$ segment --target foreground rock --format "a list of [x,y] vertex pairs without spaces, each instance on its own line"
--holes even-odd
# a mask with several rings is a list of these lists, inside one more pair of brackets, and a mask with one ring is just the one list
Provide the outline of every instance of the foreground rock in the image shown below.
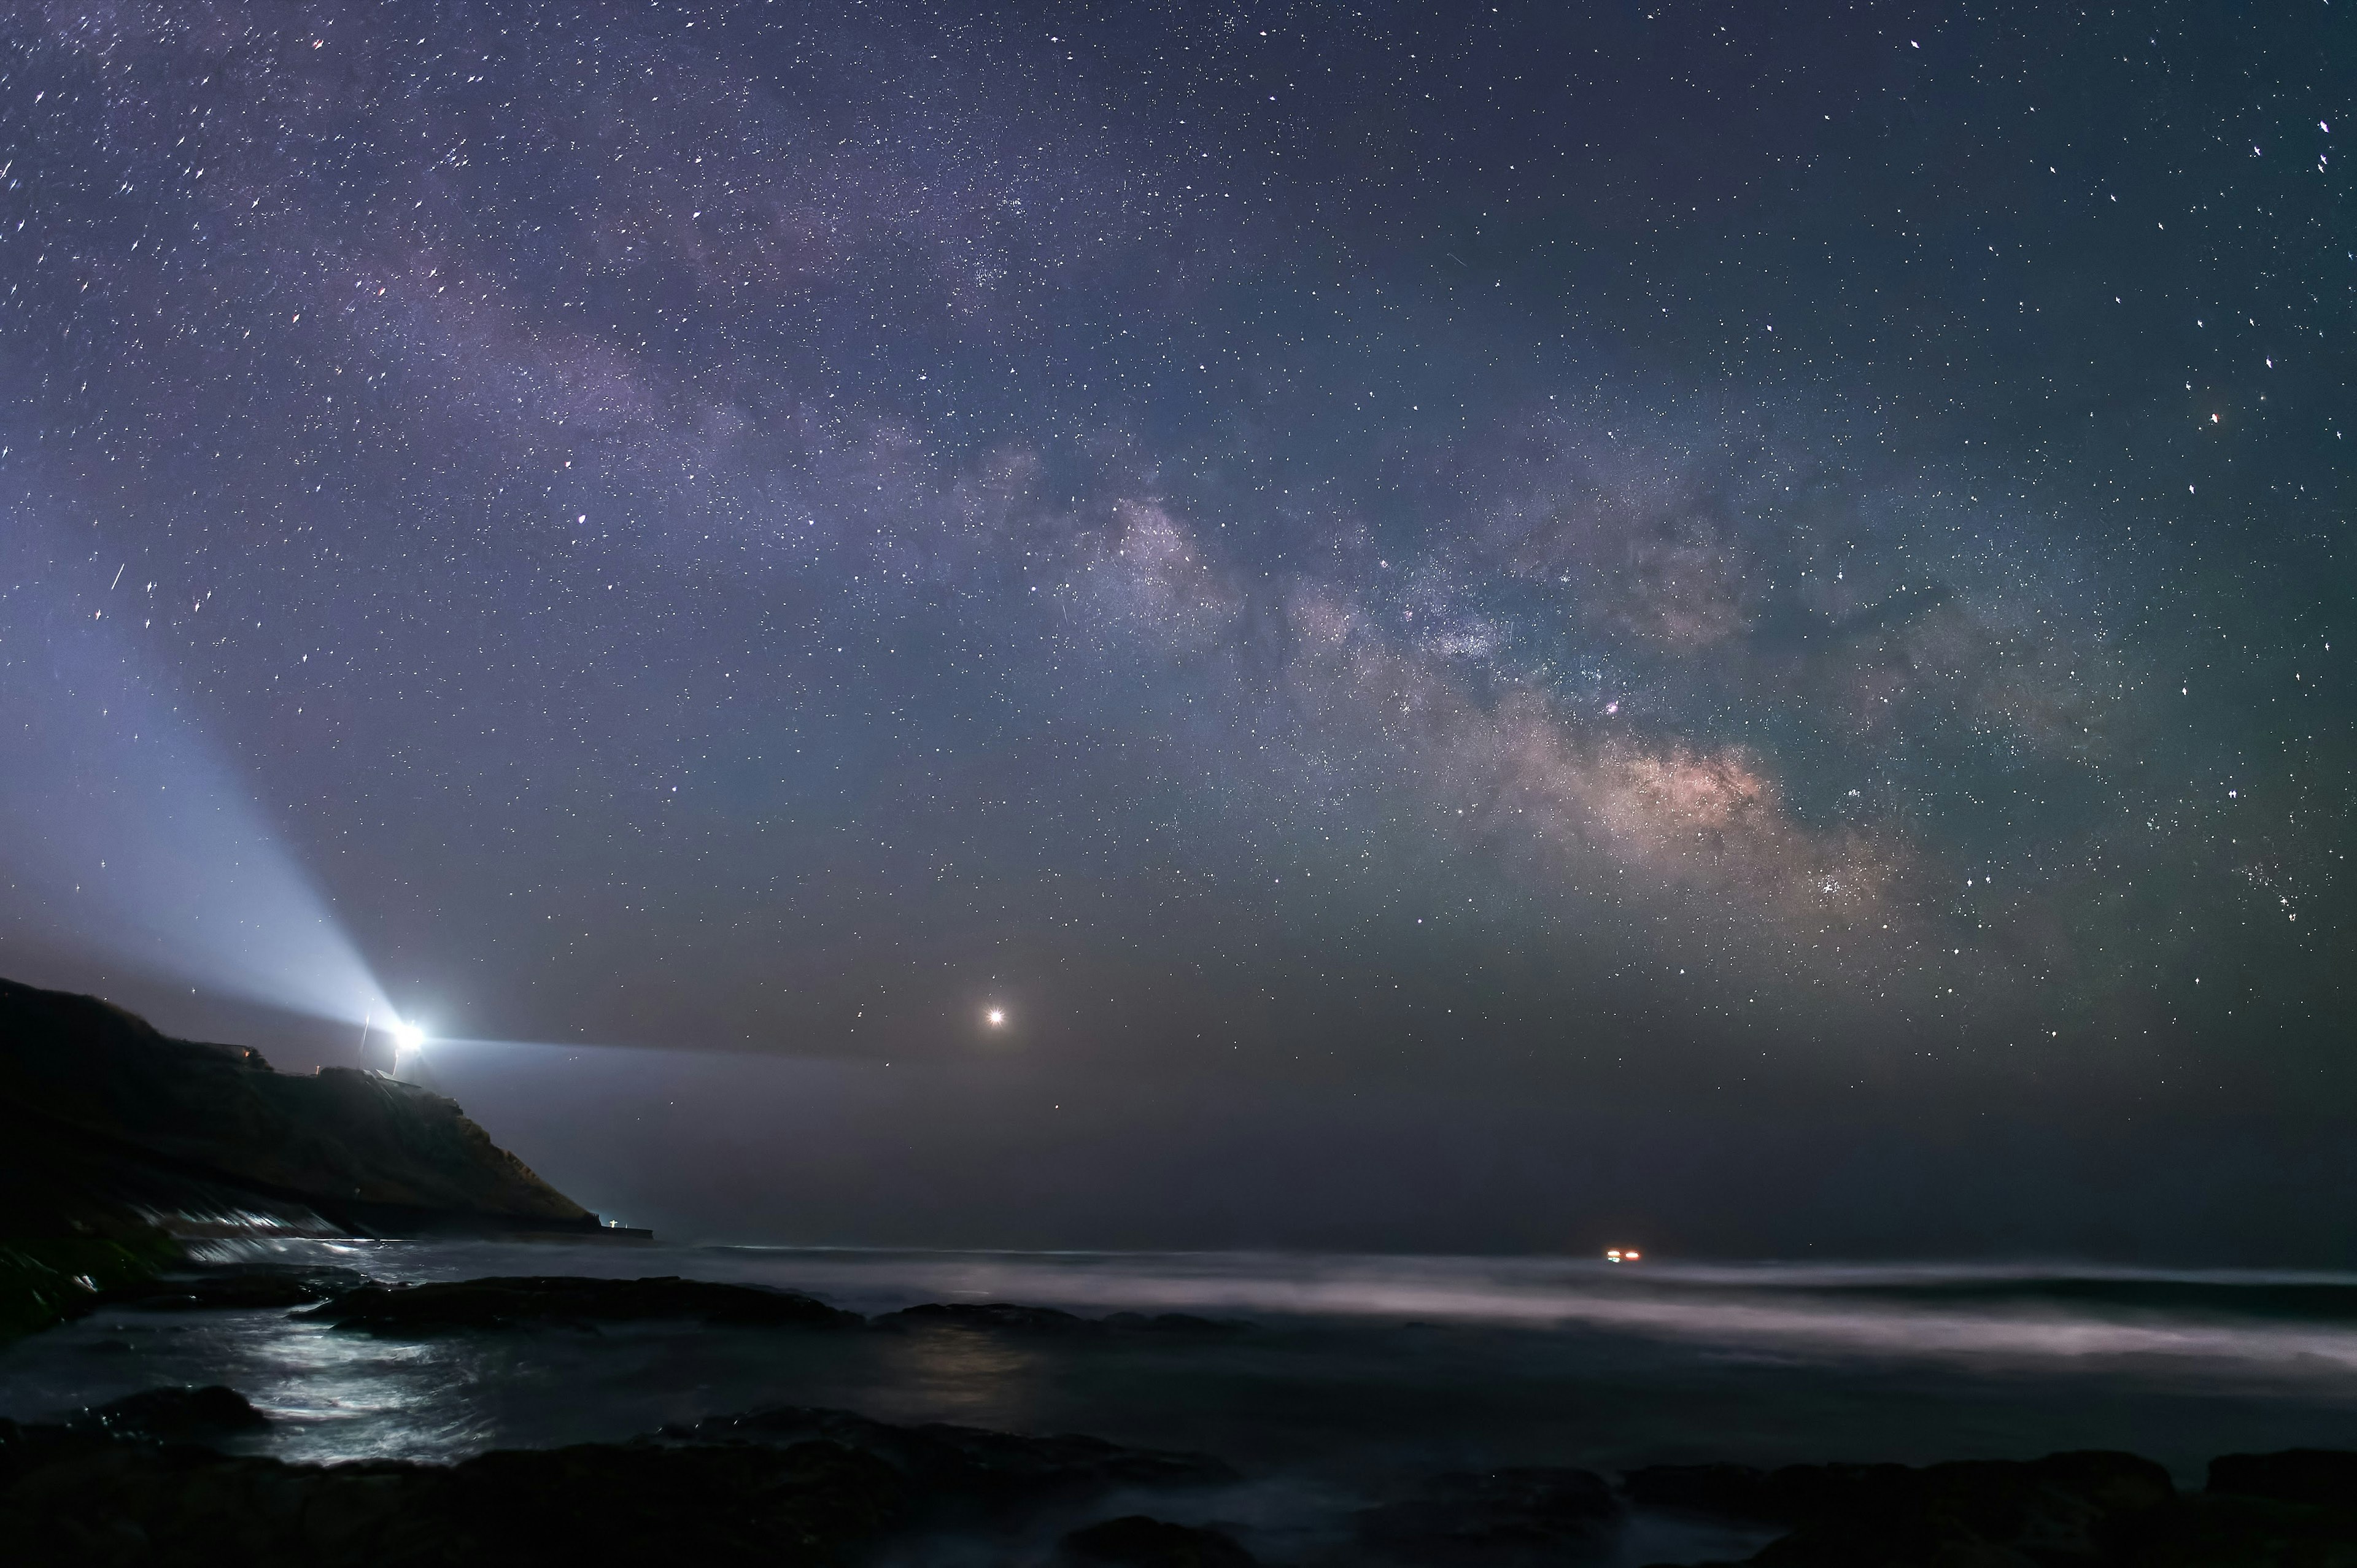
[[[693,1563],[703,1568],[845,1564],[860,1559],[888,1535],[1020,1518],[1028,1505],[1073,1502],[1118,1487],[1232,1481],[1232,1471],[1201,1456],[1130,1450],[1086,1437],[1025,1437],[949,1426],[896,1427],[837,1411],[793,1410],[724,1419],[648,1440],[490,1454],[453,1466],[375,1461],[321,1466],[222,1454],[178,1440],[234,1436],[263,1419],[230,1390],[156,1390],[56,1426],[0,1425],[0,1540],[11,1565],[235,1562],[257,1568],[393,1568],[394,1564]],[[1096,1561],[1236,1568],[1243,1555],[1168,1555],[1182,1536],[1206,1551],[1213,1532],[1125,1523],[1104,1538],[1106,1551],[1164,1549],[1165,1555],[1100,1556]]]
[[2208,1492],[2268,1499],[2282,1503],[2357,1511],[2357,1454],[2341,1451],[2298,1449],[2265,1455],[2229,1455],[2212,1461],[2208,1473]]
[[877,1329],[891,1332],[940,1328],[955,1328],[1053,1337],[1092,1336],[1104,1331],[1101,1323],[1058,1309],[1002,1303],[921,1304],[877,1316],[873,1324]]
[[[88,1310],[101,1292],[118,1287],[135,1287],[181,1259],[177,1240],[135,1218],[127,1218],[119,1230],[79,1235],[27,1237],[0,1241],[0,1342],[41,1329]],[[5,1156],[0,1154],[0,1187],[6,1187]],[[6,1127],[0,1123],[0,1148],[5,1148]]]
[[1194,1337],[1222,1337],[1248,1332],[1252,1325],[1244,1322],[1209,1318],[1191,1314],[1169,1312],[1147,1315],[1135,1312],[1116,1312],[1101,1320],[1107,1328],[1116,1333]]
[[393,1336],[475,1328],[501,1328],[541,1324],[587,1324],[683,1319],[736,1326],[846,1328],[861,1326],[865,1319],[798,1293],[668,1276],[627,1280],[562,1276],[515,1276],[419,1284],[365,1284],[337,1295],[300,1316],[323,1319],[336,1326]]
[[1108,1568],[1254,1568],[1255,1560],[1230,1537],[1213,1529],[1178,1525],[1138,1514],[1112,1519],[1066,1534],[1059,1544],[1059,1557],[1066,1564],[1104,1565]]
[[1101,1318],[1090,1318],[1059,1309],[995,1302],[991,1303],[927,1303],[877,1316],[872,1326],[889,1333],[947,1329],[1069,1338],[1143,1335],[1188,1337],[1215,1337],[1244,1332],[1248,1325],[1180,1313],[1144,1314],[1120,1311]]
[[788,1407],[667,1427],[658,1435],[662,1442],[700,1445],[726,1444],[779,1446],[822,1441],[871,1455],[886,1463],[927,1496],[1003,1512],[1055,1498],[1073,1498],[1125,1487],[1197,1487],[1231,1484],[1241,1478],[1232,1467],[1209,1455],[1128,1447],[1082,1434],[1018,1435],[945,1423],[894,1425],[840,1410]]
[[1520,1568],[1579,1562],[1604,1553],[1622,1520],[1622,1508],[1603,1478],[1587,1470],[1533,1466],[1442,1476],[1426,1484],[1423,1496],[1364,1511],[1358,1517],[1357,1540],[1367,1561],[1429,1568]]
[[323,1302],[369,1283],[368,1278],[353,1270],[330,1267],[246,1266],[231,1268],[181,1269],[101,1290],[79,1305],[87,1311],[112,1306],[166,1312],[229,1309],[260,1309],[303,1306]]
[[[1216,1458],[1132,1448],[1082,1436],[1024,1436],[942,1424],[899,1426],[836,1410],[789,1408],[711,1419],[630,1442],[488,1454],[453,1466],[381,1462],[308,1466],[214,1450],[263,1431],[266,1420],[230,1389],[155,1389],[45,1426],[0,1421],[0,1558],[13,1565],[205,1563],[359,1568],[480,1563],[513,1568],[607,1562],[694,1563],[700,1568],[848,1568],[930,1542],[973,1563],[1037,1563],[1040,1532],[1135,1499],[1141,1488],[1216,1488],[1239,1478]],[[1319,1564],[1462,1564],[1469,1568],[1593,1563],[1612,1548],[1623,1505],[1775,1520],[1792,1528],[1749,1560],[1764,1568],[2338,1568],[2357,1563],[2357,1453],[2300,1450],[2220,1458],[2202,1494],[2179,1497],[2159,1467],[2128,1454],[2092,1453],[1941,1466],[1680,1466],[1631,1472],[1619,1497],[1588,1471],[1528,1468],[1441,1476],[1411,1498],[1359,1513],[1354,1539]],[[1146,1568],[1248,1568],[1254,1559],[1225,1532],[1129,1512],[1063,1534],[1055,1562]]]
[[201,1449],[115,1444],[56,1454],[0,1481],[0,1531],[12,1563],[31,1567],[234,1562],[251,1568],[393,1568],[393,1564],[694,1563],[704,1568],[841,1564],[909,1514],[903,1480],[877,1460],[830,1444],[698,1449],[605,1444],[491,1454],[452,1466],[383,1462],[314,1466],[224,1455]]
[[61,1431],[70,1437],[93,1436],[208,1444],[266,1428],[267,1419],[234,1390],[217,1385],[203,1387],[165,1387],[145,1391],[88,1411],[63,1424]]
[[1623,1493],[1635,1504],[1793,1526],[1748,1561],[1763,1568],[2336,1568],[2357,1563],[2357,1453],[2291,1451],[2274,1455],[2230,1455],[2212,1463],[2206,1491],[2180,1498],[2162,1467],[2132,1455],[2104,1452],[2065,1453],[2029,1462],[1983,1461],[1931,1466],[1800,1466],[1769,1472],[1731,1466],[1660,1466],[1626,1475]]
[[1656,1509],[1686,1511],[1740,1521],[1789,1524],[1794,1521],[1793,1504],[1784,1494],[1774,1474],[1758,1467],[1729,1464],[1654,1466],[1625,1473],[1622,1477],[1622,1493],[1631,1504]]

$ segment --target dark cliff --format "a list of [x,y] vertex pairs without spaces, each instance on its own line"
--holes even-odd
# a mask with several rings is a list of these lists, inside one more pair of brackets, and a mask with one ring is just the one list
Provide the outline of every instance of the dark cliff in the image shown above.
[[154,1226],[186,1234],[252,1223],[261,1228],[391,1235],[452,1230],[596,1231],[599,1221],[496,1144],[454,1101],[418,1087],[354,1069],[326,1068],[310,1077],[277,1073],[252,1049],[170,1039],[135,1015],[97,999],[0,981],[0,1184],[10,1195],[0,1236],[113,1236]]

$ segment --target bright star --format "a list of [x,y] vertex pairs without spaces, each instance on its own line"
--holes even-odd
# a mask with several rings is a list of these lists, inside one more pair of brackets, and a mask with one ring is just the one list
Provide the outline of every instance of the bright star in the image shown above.
[[1003,1009],[992,1008],[985,1013],[985,1022],[989,1026],[996,1028],[1003,1026],[1006,1021],[1006,1015]]

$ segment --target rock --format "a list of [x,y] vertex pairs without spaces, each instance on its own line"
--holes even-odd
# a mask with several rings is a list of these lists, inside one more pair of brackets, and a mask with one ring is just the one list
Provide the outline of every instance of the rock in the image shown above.
[[2115,1451],[2084,1450],[2058,1453],[2033,1462],[2032,1469],[2044,1484],[2084,1498],[2110,1515],[2133,1514],[2169,1504],[2176,1496],[2173,1483],[2164,1466],[2136,1455]]
[[[231,1391],[155,1390],[66,1424],[33,1427],[0,1421],[0,1541],[11,1568],[237,1562],[247,1568],[392,1568],[396,1565],[493,1563],[525,1568],[612,1562],[694,1563],[700,1568],[811,1568],[868,1560],[884,1536],[963,1522],[1003,1508],[1026,1530],[1024,1507],[1141,1485],[1232,1482],[1235,1475],[1212,1459],[1131,1449],[1085,1437],[1030,1438],[949,1426],[896,1427],[839,1411],[786,1411],[716,1420],[653,1438],[536,1451],[498,1451],[453,1466],[382,1462],[314,1466],[223,1455],[164,1440],[261,1419]],[[1146,1520],[1123,1520],[1099,1537],[1109,1552],[1085,1561],[1233,1567],[1252,1561],[1222,1535]]]
[[1128,1447],[1083,1435],[1028,1436],[942,1423],[898,1426],[840,1410],[787,1407],[664,1428],[662,1441],[692,1444],[740,1443],[777,1445],[821,1440],[872,1455],[891,1466],[924,1495],[1000,1509],[1054,1497],[1085,1497],[1125,1487],[1180,1487],[1231,1484],[1240,1477],[1223,1462],[1205,1455]]
[[1256,1561],[1230,1537],[1216,1530],[1169,1523],[1142,1515],[1131,1515],[1103,1521],[1069,1533],[1060,1541],[1060,1556],[1068,1563],[1116,1565],[1120,1568],[1253,1568]]
[[896,1332],[931,1328],[952,1328],[1015,1334],[1080,1337],[1112,1333],[1167,1336],[1228,1336],[1245,1330],[1246,1325],[1179,1313],[1148,1314],[1121,1311],[1096,1320],[1058,1309],[1007,1303],[922,1304],[876,1317],[873,1327]]
[[65,1423],[69,1431],[175,1442],[204,1442],[267,1427],[268,1420],[239,1393],[222,1385],[200,1387],[164,1387],[145,1391],[90,1410]]
[[1105,1327],[1121,1332],[1176,1336],[1223,1337],[1246,1332],[1252,1326],[1242,1322],[1214,1319],[1185,1313],[1165,1313],[1150,1315],[1125,1311],[1112,1314],[1102,1320]]
[[1749,1561],[1765,1568],[1802,1568],[1849,1564],[1897,1568],[1910,1564],[2030,1568],[2113,1563],[2140,1533],[2140,1521],[2168,1508],[2175,1494],[2165,1469],[2146,1459],[2117,1452],[2062,1453],[2032,1462],[1972,1461],[1914,1468],[1897,1465],[1790,1466],[1770,1474],[1754,1492],[1737,1476],[1723,1477],[1724,1497],[1744,1498],[1747,1511],[1726,1510],[1732,1517],[1791,1520],[1798,1528],[1765,1547]]
[[[267,1420],[233,1390],[215,1386],[201,1388],[166,1387],[145,1391],[81,1412],[60,1423],[23,1423],[0,1419],[0,1496],[5,1496],[22,1477],[62,1466],[115,1464],[110,1457],[132,1448],[149,1448],[158,1444],[209,1444],[264,1428]],[[0,1529],[0,1542],[9,1540],[5,1528]]]
[[876,1317],[872,1326],[888,1331],[945,1327],[1036,1335],[1081,1336],[1103,1333],[1103,1324],[1057,1309],[1003,1303],[922,1304]]
[[2295,1448],[2264,1455],[2240,1454],[2223,1455],[2210,1462],[2206,1490],[2334,1509],[2357,1509],[2357,1452]]
[[897,1523],[908,1507],[902,1480],[876,1459],[818,1443],[780,1450],[746,1446],[698,1449],[607,1444],[487,1455],[454,1466],[379,1462],[318,1466],[124,1444],[70,1455],[17,1477],[0,1491],[0,1532],[15,1566],[238,1563],[250,1568],[457,1563],[695,1563],[701,1568],[774,1568],[845,1563]]
[[2283,1501],[2260,1496],[2214,1491],[2186,1498],[2133,1520],[2115,1560],[2126,1568],[2349,1568],[2357,1563],[2357,1520],[2348,1509]]
[[1786,1522],[1791,1517],[1788,1504],[1771,1484],[1767,1471],[1752,1466],[1727,1464],[1646,1466],[1622,1475],[1622,1493],[1635,1506],[1695,1512],[1741,1521]]
[[1921,1472],[1896,1464],[1862,1465],[1827,1464],[1786,1466],[1770,1473],[1767,1483],[1777,1511],[1770,1517],[1807,1523],[1909,1515],[1921,1508]]
[[[181,1260],[178,1242],[136,1219],[124,1218],[113,1233],[11,1240],[0,1243],[0,1342],[83,1315],[110,1289],[136,1284]],[[10,1165],[25,1157],[26,1145],[11,1143],[6,1119],[0,1116],[0,1191],[18,1192]],[[61,1218],[53,1208],[48,1219]]]
[[408,1285],[371,1283],[346,1292],[301,1316],[384,1335],[419,1334],[457,1329],[511,1327],[533,1324],[590,1324],[684,1318],[733,1326],[844,1328],[859,1326],[865,1319],[798,1293],[668,1276],[622,1280],[564,1276],[515,1276]]
[[552,1451],[493,1453],[462,1464],[453,1473],[470,1533],[503,1560],[772,1564],[834,1562],[907,1519],[912,1500],[904,1478],[873,1457],[828,1443],[810,1443],[778,1448],[741,1445],[702,1447],[594,1444]]
[[1356,1518],[1360,1547],[1383,1562],[1422,1565],[1510,1568],[1513,1565],[1553,1563],[1604,1553],[1622,1518],[1621,1507],[1602,1477],[1585,1470],[1550,1467],[1501,1469],[1475,1474],[1447,1474],[1426,1484],[1423,1497],[1366,1510]]
[[2130,1544],[2122,1560],[2144,1568],[2346,1568],[2357,1565],[2357,1452],[2302,1449],[2222,1456],[2211,1462],[2206,1492],[2140,1517],[2129,1532]]
[[91,1309],[113,1306],[154,1311],[279,1308],[297,1307],[323,1301],[369,1283],[366,1277],[353,1271],[339,1269],[283,1270],[264,1268],[177,1273],[119,1285],[97,1293],[91,1301]]
[[133,1015],[96,999],[0,981],[0,1175],[11,1194],[30,1194],[9,1217],[20,1236],[108,1234],[158,1213],[193,1231],[238,1227],[242,1214],[264,1214],[280,1233],[412,1234],[436,1230],[601,1231],[597,1218],[551,1187],[466,1117],[455,1102],[411,1084],[352,1069],[328,1068],[309,1076],[281,1074],[247,1048],[171,1039]]

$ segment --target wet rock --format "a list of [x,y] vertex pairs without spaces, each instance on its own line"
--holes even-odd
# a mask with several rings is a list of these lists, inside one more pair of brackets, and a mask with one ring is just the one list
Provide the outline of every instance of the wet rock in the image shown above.
[[1250,1326],[1181,1313],[1146,1314],[1124,1311],[1097,1320],[1058,1309],[1007,1303],[928,1303],[877,1316],[871,1326],[891,1333],[943,1327],[1027,1336],[1048,1336],[1078,1338],[1114,1334],[1179,1337],[1223,1337],[1244,1331]]
[[1621,1507],[1602,1477],[1586,1470],[1534,1466],[1442,1476],[1426,1484],[1423,1497],[1363,1511],[1357,1519],[1357,1539],[1363,1552],[1383,1562],[1444,1568],[1506,1568],[1575,1561],[1603,1554],[1622,1518]]
[[770,1445],[821,1441],[875,1456],[902,1474],[922,1495],[1001,1509],[1055,1497],[1082,1497],[1130,1487],[1182,1487],[1231,1484],[1240,1477],[1227,1464],[1206,1455],[1128,1447],[1084,1435],[1025,1436],[943,1423],[896,1425],[840,1410],[788,1407],[664,1428],[662,1441],[692,1444],[737,1443]]
[[2136,1568],[2343,1568],[2357,1564],[2357,1453],[2306,1449],[2223,1455],[2210,1464],[2207,1491],[2137,1518],[2127,1532],[2128,1542],[2119,1560]]
[[2357,1455],[2298,1450],[2287,1455],[2230,1455],[2213,1464],[2209,1493],[2178,1498],[2162,1467],[2132,1455],[2104,1452],[2065,1453],[2029,1462],[1969,1462],[1913,1468],[1897,1466],[1795,1466],[1765,1476],[1714,1466],[1664,1467],[1631,1474],[1631,1500],[1739,1517],[1792,1519],[1798,1526],[1749,1560],[1757,1568],[2357,1568],[2357,1506],[2348,1487]]
[[1898,1464],[1860,1465],[1827,1464],[1786,1466],[1770,1474],[1768,1486],[1780,1511],[1774,1516],[1803,1524],[1821,1522],[1842,1523],[1854,1520],[1910,1518],[1921,1511],[1925,1505],[1923,1472]]
[[1058,1309],[1004,1303],[922,1304],[876,1317],[872,1326],[888,1331],[948,1327],[1046,1336],[1087,1336],[1104,1332],[1104,1324]]
[[458,1466],[454,1474],[472,1533],[505,1556],[535,1552],[566,1563],[620,1561],[771,1563],[834,1561],[904,1520],[912,1500],[904,1478],[872,1456],[824,1442],[777,1447],[735,1446],[589,1445],[552,1451],[493,1453]]
[[1970,1551],[1992,1563],[2013,1559],[2045,1563],[2099,1563],[2115,1554],[2128,1520],[2170,1502],[2174,1488],[2162,1467],[2132,1455],[2092,1452],[2057,1455],[2029,1463],[1996,1461],[1953,1463],[1912,1471],[1902,1466],[1803,1467],[1777,1472],[1776,1480],[1803,1528],[1754,1557],[1760,1564],[1824,1561],[1835,1548],[1862,1550],[1892,1563],[1943,1560]]
[[2110,1515],[2136,1514],[2169,1503],[2176,1496],[2173,1483],[2164,1466],[2136,1455],[2115,1451],[2088,1450],[2057,1453],[2032,1463],[2030,1467],[2043,1484],[2083,1497]]
[[1215,1319],[1182,1313],[1165,1313],[1150,1315],[1125,1311],[1111,1314],[1102,1320],[1105,1327],[1123,1333],[1211,1337],[1231,1336],[1247,1331],[1251,1326],[1241,1322]]
[[2345,1568],[2357,1563],[2357,1519],[2346,1509],[2283,1501],[2265,1497],[2215,1491],[2186,1498],[2135,1520],[2115,1560],[2126,1568]]
[[[63,1466],[115,1463],[107,1456],[161,1444],[211,1444],[266,1427],[266,1419],[231,1389],[213,1386],[202,1388],[166,1387],[143,1391],[83,1412],[62,1423],[24,1423],[0,1419],[0,1496],[5,1496],[24,1477]],[[0,1528],[0,1545],[9,1541],[5,1528]]]
[[[792,1410],[728,1418],[627,1443],[490,1453],[454,1466],[387,1462],[312,1466],[215,1453],[180,1441],[203,1432],[243,1429],[261,1417],[230,1390],[155,1390],[64,1424],[33,1427],[0,1421],[0,1554],[16,1565],[241,1563],[253,1568],[496,1563],[507,1568],[612,1562],[694,1563],[701,1568],[841,1564],[868,1559],[884,1536],[968,1523],[1030,1530],[1028,1508],[1125,1487],[1232,1482],[1233,1471],[1202,1456],[1130,1449],[1088,1437],[1026,1437],[951,1426],[898,1427],[842,1412]],[[1218,1533],[1143,1520],[1102,1532],[1097,1561],[1230,1568],[1251,1561]]]
[[[0,1342],[86,1314],[98,1295],[108,1288],[136,1283],[181,1260],[178,1243],[135,1218],[101,1214],[98,1221],[119,1220],[110,1232],[13,1239],[0,1242]],[[49,1221],[60,1230],[84,1222],[70,1214],[67,1196],[44,1203],[36,1180],[27,1180],[26,1164],[50,1165],[48,1150],[35,1148],[28,1154],[23,1130],[0,1104],[0,1193],[35,1189],[27,1201],[50,1212],[33,1214],[31,1223]]]
[[1115,1565],[1119,1568],[1252,1568],[1256,1561],[1230,1537],[1216,1530],[1169,1523],[1142,1515],[1132,1515],[1107,1520],[1069,1533],[1060,1541],[1059,1557],[1067,1563]]
[[2357,1453],[2332,1450],[2297,1449],[2260,1455],[2242,1454],[2223,1455],[2210,1462],[2206,1490],[2328,1508],[2357,1510]]
[[0,1539],[9,1541],[11,1563],[28,1565],[235,1562],[254,1567],[487,1563],[521,1565],[619,1562],[693,1562],[704,1568],[843,1563],[895,1524],[908,1506],[902,1480],[875,1459],[819,1443],[781,1449],[590,1444],[544,1451],[495,1453],[453,1466],[381,1462],[320,1466],[218,1455],[198,1449],[116,1444],[44,1466],[0,1488]]
[[242,1269],[176,1273],[123,1284],[99,1293],[91,1301],[92,1307],[127,1307],[154,1311],[298,1307],[322,1302],[368,1284],[367,1277],[350,1270]]
[[474,1328],[505,1328],[537,1324],[592,1324],[684,1318],[733,1326],[844,1328],[858,1326],[864,1319],[801,1294],[669,1276],[619,1280],[561,1276],[517,1276],[409,1285],[368,1284],[339,1295],[303,1316],[325,1320],[336,1326],[395,1336]]
[[64,1423],[70,1432],[175,1442],[206,1442],[266,1428],[269,1420],[237,1391],[222,1385],[200,1387],[163,1387],[145,1391],[90,1410]]
[[1631,1473],[1625,1481],[1631,1501],[1744,1520],[1792,1522],[1796,1528],[1749,1559],[1763,1568],[1903,1568],[1910,1564],[2023,1568],[2127,1563],[2154,1536],[2151,1522],[2169,1511],[2175,1493],[2165,1469],[2148,1460],[2118,1452],[2062,1453],[2032,1462],[1975,1461],[1914,1468],[1897,1465],[1795,1466],[1767,1473],[1738,1466],[1661,1466]]
[[1622,1475],[1622,1493],[1631,1504],[1641,1507],[1683,1510],[1741,1521],[1784,1522],[1791,1519],[1789,1505],[1770,1481],[1769,1472],[1759,1467],[1729,1464],[1646,1466]]

